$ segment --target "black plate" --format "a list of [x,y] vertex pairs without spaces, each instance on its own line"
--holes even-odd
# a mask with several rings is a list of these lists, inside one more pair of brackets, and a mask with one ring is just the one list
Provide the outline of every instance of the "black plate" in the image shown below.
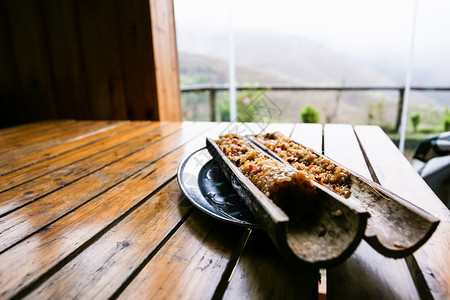
[[248,208],[243,202],[234,189],[223,174],[216,162],[213,159],[205,147],[193,153],[181,162],[178,171],[178,183],[181,189],[188,199],[199,209],[212,216],[223,221],[242,226],[254,228],[261,228]]

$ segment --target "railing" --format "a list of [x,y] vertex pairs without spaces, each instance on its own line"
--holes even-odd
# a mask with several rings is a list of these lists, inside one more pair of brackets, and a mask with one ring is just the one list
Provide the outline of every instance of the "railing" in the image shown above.
[[[290,85],[260,85],[258,86],[236,86],[237,91],[252,90],[286,91],[397,91],[399,95],[397,107],[396,130],[399,128],[402,114],[404,107],[404,103],[405,87],[363,87],[365,86],[357,87],[321,87]],[[216,121],[216,91],[228,91],[228,85],[210,84],[206,84],[204,85],[194,85],[180,88],[182,93],[199,92],[209,92],[210,116],[211,121]],[[410,90],[415,91],[441,91],[450,92],[450,88],[438,87],[411,87]]]

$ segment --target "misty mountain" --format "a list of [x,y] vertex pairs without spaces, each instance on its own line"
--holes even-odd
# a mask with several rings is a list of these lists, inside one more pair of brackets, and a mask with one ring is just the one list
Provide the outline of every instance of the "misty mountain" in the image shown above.
[[[235,56],[236,64],[268,73],[276,74],[280,77],[278,81],[269,83],[287,83],[280,80],[288,78],[292,81],[310,85],[341,85],[345,81],[345,85],[360,86],[364,85],[377,86],[390,86],[397,85],[392,79],[362,64],[343,54],[337,52],[315,41],[305,38],[285,35],[237,33],[235,37]],[[178,45],[180,52],[188,52],[228,60],[228,40],[225,34],[218,33],[204,36],[194,32],[180,32],[178,36]]]
[[[235,58],[237,66],[236,75],[239,84],[251,83],[270,84],[286,84],[293,83],[311,86],[323,85],[328,86],[402,86],[404,74],[400,59],[396,64],[388,60],[384,63],[380,62],[370,65],[362,62],[360,58],[341,53],[318,42],[307,38],[289,35],[263,33],[237,32],[235,36]],[[177,40],[180,53],[188,53],[199,55],[192,61],[180,59],[180,67],[191,65],[191,67],[217,64],[212,73],[205,72],[201,81],[187,82],[182,68],[181,70],[182,82],[189,84],[204,82],[205,83],[223,83],[228,82],[228,34],[224,31],[210,31],[197,28],[178,28]],[[421,105],[434,105],[450,107],[450,93],[416,94],[411,101]],[[420,73],[426,77],[426,73],[415,72],[412,83],[416,84],[420,78]],[[210,75],[214,77],[213,81],[204,80]],[[208,61],[204,61],[200,56],[208,57]],[[448,84],[442,86],[450,86],[450,81]],[[447,75],[442,74],[442,79]]]

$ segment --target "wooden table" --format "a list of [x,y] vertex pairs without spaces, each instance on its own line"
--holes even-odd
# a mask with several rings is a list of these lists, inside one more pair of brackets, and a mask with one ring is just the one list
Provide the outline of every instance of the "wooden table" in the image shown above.
[[[226,224],[210,217],[191,205],[181,192],[176,179],[177,168],[184,157],[205,145],[205,137],[214,137],[223,132],[255,132],[264,129],[261,124],[248,124],[189,122],[184,123],[85,121],[62,120],[36,123],[0,130],[0,298],[57,299],[75,298],[90,299],[115,298],[254,299],[317,298],[317,271],[298,269],[283,260],[263,232]],[[431,239],[410,258],[396,260],[382,257],[363,241],[352,256],[343,264],[326,271],[327,295],[330,299],[403,299],[450,299],[449,230],[449,211],[425,184],[378,126],[300,124],[270,124],[265,131],[278,130],[327,155],[354,170],[376,181],[440,218],[441,223]]]

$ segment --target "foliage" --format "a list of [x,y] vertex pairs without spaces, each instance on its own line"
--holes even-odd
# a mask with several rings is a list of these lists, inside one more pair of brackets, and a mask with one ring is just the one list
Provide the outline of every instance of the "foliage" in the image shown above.
[[258,107],[260,107],[262,103],[262,94],[263,92],[255,90],[246,90],[241,92],[237,100],[237,118],[239,122],[259,122],[259,115]]
[[219,100],[217,104],[217,110],[219,114],[220,121],[225,122],[229,122],[230,120],[230,111],[229,98],[223,98]]
[[375,103],[371,103],[367,104],[368,118],[368,124],[373,124],[384,125],[384,117],[385,111],[384,113],[385,107],[385,97],[383,97],[383,98]]
[[[237,107],[237,122],[266,122],[270,121],[270,116],[268,119],[266,110],[267,105],[264,101],[264,93],[267,90],[245,90],[240,92],[237,98],[236,109]],[[217,107],[221,121],[230,121],[230,112],[229,97],[219,100]]]
[[191,93],[182,93],[181,97],[181,101],[183,116],[183,120],[192,121],[197,121],[202,120],[206,121],[209,120],[209,94],[202,92],[193,92]]
[[416,132],[417,132],[418,125],[419,125],[421,121],[421,117],[420,113],[416,113],[410,116],[412,123],[413,127],[413,131]]
[[446,109],[445,111],[444,126],[444,131],[450,131],[450,110]]
[[318,123],[319,121],[319,111],[315,109],[310,105],[308,103],[300,113],[301,119],[304,123]]

